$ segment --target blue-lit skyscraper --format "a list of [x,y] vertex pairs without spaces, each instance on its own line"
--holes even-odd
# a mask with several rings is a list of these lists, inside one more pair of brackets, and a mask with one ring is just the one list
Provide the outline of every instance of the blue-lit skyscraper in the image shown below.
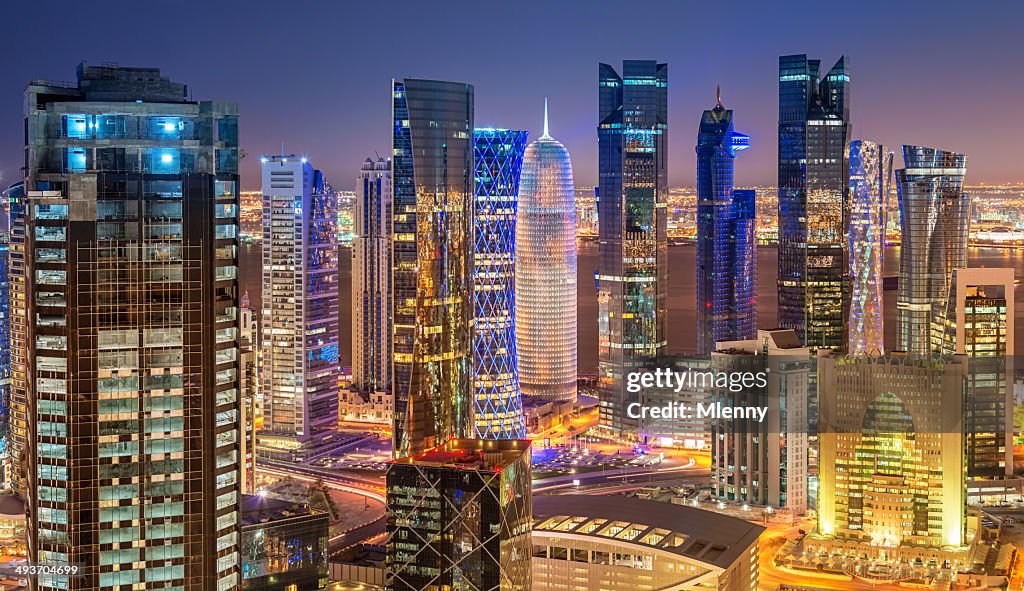
[[624,376],[645,366],[649,360],[663,353],[666,344],[667,240],[667,65],[645,60],[626,60],[621,76],[608,64],[599,64],[599,190],[598,331],[600,426],[612,435],[631,434],[637,432],[637,421],[626,416],[626,406],[637,395],[626,392]]
[[515,238],[518,190],[528,132],[488,128],[474,130],[475,158],[475,177],[474,326],[473,336],[474,364],[474,421],[476,436],[482,439],[525,439],[525,429],[517,366],[515,320]]
[[756,284],[755,199],[754,190],[733,190],[734,162],[736,152],[749,148],[749,137],[733,130],[732,111],[724,108],[719,97],[716,106],[704,112],[699,129],[697,144],[697,248],[696,252],[697,342],[698,355],[708,355],[714,351],[716,342],[754,339],[756,333]]
[[778,319],[780,327],[793,328],[808,347],[845,348],[844,328],[848,306],[847,230],[848,152],[850,80],[848,58],[842,57],[823,78],[819,78],[820,60],[809,60],[805,54],[779,57],[778,188]]
[[891,184],[893,155],[883,146],[866,140],[853,140],[850,145],[850,206],[849,251],[851,295],[848,325],[848,353],[856,355],[884,352],[883,309],[883,264],[887,210]]

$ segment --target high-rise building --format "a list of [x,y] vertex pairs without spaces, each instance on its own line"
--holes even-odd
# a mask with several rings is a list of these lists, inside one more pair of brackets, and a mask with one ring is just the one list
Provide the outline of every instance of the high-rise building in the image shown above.
[[820,347],[841,348],[845,346],[844,328],[848,306],[848,272],[846,236],[848,221],[848,165],[850,69],[848,60],[844,55],[823,77],[819,76],[820,60],[810,60],[805,54],[779,57],[778,188],[778,314],[780,326],[794,329],[802,342],[812,349]]
[[866,140],[853,140],[850,144],[849,162],[850,166],[849,179],[850,185],[849,272],[851,284],[847,350],[852,354],[884,353],[883,306],[883,267],[887,211],[891,187],[893,154],[883,146]]
[[241,528],[242,550],[241,561],[242,583],[239,591],[315,591],[328,588],[328,554],[330,513],[313,510],[309,505],[298,504],[261,495],[257,496],[243,495],[241,502]]
[[697,225],[696,270],[697,353],[705,356],[714,351],[716,342],[752,339],[756,330],[756,212],[754,190],[734,191],[733,182],[735,153],[749,148],[749,136],[733,131],[733,111],[724,108],[719,92],[715,108],[704,111],[699,128],[697,142]]
[[666,344],[667,240],[667,198],[668,66],[654,61],[630,61],[623,62],[622,77],[608,64],[599,64],[599,254],[597,275],[598,291],[598,391],[600,399],[600,427],[614,435],[636,434],[637,422],[627,416],[625,409],[636,397],[626,391],[624,376],[646,365],[649,360],[663,353]]
[[715,418],[711,420],[711,446],[712,484],[715,496],[723,500],[761,505],[788,510],[794,515],[804,514],[808,507],[808,392],[811,367],[810,350],[802,345],[793,329],[757,330],[756,339],[716,343],[717,349],[712,355],[712,365],[718,373],[748,372],[756,376],[763,371],[763,386],[755,385],[736,392],[727,387],[714,389],[714,402],[733,407],[762,407],[767,409],[764,420]]
[[1014,268],[961,268],[953,270],[945,311],[939,320],[944,326],[941,353],[967,355],[968,369],[964,414],[967,475],[969,479],[1002,478],[1013,474],[1013,399],[1015,335]]
[[393,256],[392,289],[394,334],[393,373],[394,406],[393,451],[395,457],[405,457],[457,437],[466,437],[471,431],[472,354],[474,201],[473,138],[474,88],[468,84],[415,79],[393,80]]
[[427,589],[470,589],[482,591],[528,591],[531,587],[531,497],[530,442],[526,440],[451,439],[438,447],[390,462],[386,475],[387,500],[386,529],[386,588],[393,591],[419,591]]
[[520,387],[523,395],[551,401],[576,401],[577,383],[577,259],[574,189],[570,155],[563,145],[549,135],[546,102],[545,104],[544,133],[525,150],[519,195],[516,227],[515,278],[515,319]]
[[[11,341],[10,278],[10,232],[9,217],[5,216],[3,222],[0,226],[0,483],[8,484],[11,478],[8,440],[9,434],[11,408],[10,391],[11,357],[10,345]],[[22,180],[0,193],[0,200],[9,205],[11,199],[16,198],[20,199],[24,185]],[[2,208],[7,209],[7,204]]]
[[890,561],[912,561],[926,552],[939,555],[938,564],[961,551],[967,542],[965,469],[961,426],[967,361],[961,356],[939,359],[896,353],[885,356],[846,356],[819,349],[817,363],[821,395],[819,436],[820,460],[817,539],[810,538],[804,543],[846,555],[866,554],[869,559],[884,557]]
[[897,299],[897,314],[899,347],[909,353],[927,355],[941,347],[943,327],[940,322],[933,322],[945,307],[953,269],[966,267],[970,208],[970,197],[962,190],[966,167],[966,156],[931,148],[903,145],[904,169],[896,170],[896,175],[901,221],[901,239],[899,285]]
[[526,435],[518,373],[515,316],[515,242],[517,201],[527,135],[527,131],[481,128],[474,131],[475,159],[475,204],[474,297],[473,359],[474,373],[473,415],[476,437],[483,439],[524,439]]
[[5,453],[3,469],[4,482],[24,496],[25,490],[25,465],[27,450],[27,339],[28,320],[26,294],[25,254],[25,184],[23,180],[11,184],[1,196],[8,208],[7,293],[7,341],[8,368],[5,405],[6,430],[4,439]]
[[391,241],[392,205],[391,162],[382,158],[375,160],[368,158],[363,163],[357,185],[354,218],[355,229],[352,248],[352,389],[368,394],[391,390],[392,338],[391,305]]
[[337,427],[339,356],[337,198],[318,171],[303,156],[262,156],[262,184],[264,208],[262,292],[263,314],[262,346],[263,430],[271,434],[306,440],[315,429]]
[[239,476],[238,249],[238,117],[236,104],[191,100],[186,86],[160,75],[159,69],[80,64],[75,86],[30,82],[25,93],[26,191],[17,240],[26,256],[16,271],[27,299],[21,329],[26,349],[17,383],[25,389],[28,421],[24,455],[28,486],[29,560],[81,564],[80,576],[59,575],[32,581],[33,588],[84,590],[113,589],[235,589],[239,584]]
[[257,425],[256,403],[259,387],[259,366],[258,327],[253,311],[249,306],[248,292],[241,296],[239,312],[239,410],[242,426],[239,455],[241,459],[241,494],[250,495],[256,493],[255,476],[256,441]]

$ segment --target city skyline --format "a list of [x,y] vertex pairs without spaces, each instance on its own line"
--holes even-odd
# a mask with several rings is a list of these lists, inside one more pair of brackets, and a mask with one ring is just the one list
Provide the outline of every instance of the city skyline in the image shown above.
[[[670,64],[678,79],[669,95],[669,117],[683,123],[669,141],[669,185],[694,184],[695,161],[690,138],[718,83],[755,142],[737,173],[736,186],[773,183],[776,156],[771,146],[776,117],[774,62],[777,56],[806,51],[819,56],[850,55],[858,85],[854,105],[855,135],[896,147],[902,143],[943,146],[972,155],[970,182],[1024,181],[1013,163],[1014,129],[1024,128],[1024,115],[1012,101],[1024,91],[1024,82],[1013,76],[1001,78],[998,93],[991,72],[1013,72],[1012,52],[999,52],[994,38],[1013,38],[1012,26],[1024,16],[1024,7],[1009,6],[1001,13],[949,7],[940,20],[920,21],[910,6],[885,5],[886,19],[869,18],[869,8],[852,14],[838,6],[788,11],[788,19],[769,28],[772,7],[748,5],[737,12],[729,33],[747,41],[716,50],[715,61],[702,49],[719,32],[702,27],[701,6],[664,7],[665,16],[642,32],[624,34],[611,46],[589,32],[600,24],[599,11],[584,11],[580,2],[566,2],[539,10],[481,6],[460,15],[457,5],[443,12],[466,24],[498,21],[527,32],[553,31],[559,22],[573,23],[566,35],[549,35],[544,48],[523,47],[517,60],[457,51],[451,39],[411,52],[406,41],[392,47],[375,43],[353,23],[380,17],[379,8],[357,5],[319,8],[314,14],[328,27],[335,22],[345,35],[305,35],[303,27],[278,27],[254,2],[243,13],[224,4],[208,8],[213,14],[231,15],[242,35],[213,35],[182,46],[171,28],[118,26],[150,13],[155,20],[161,9],[144,7],[122,16],[113,11],[102,20],[89,6],[67,6],[62,19],[46,21],[49,41],[44,50],[11,58],[0,71],[0,129],[20,130],[21,92],[28,79],[71,80],[78,60],[115,61],[126,66],[158,65],[169,76],[189,79],[193,96],[222,96],[238,103],[249,124],[240,141],[249,156],[240,163],[243,190],[258,188],[258,155],[302,147],[323,167],[327,178],[344,179],[374,150],[384,156],[389,146],[388,90],[390,78],[408,76],[465,81],[476,86],[480,106],[477,124],[529,130],[533,138],[541,132],[533,107],[549,95],[552,118],[559,120],[560,137],[573,157],[579,183],[597,185],[597,139],[592,127],[598,103],[589,91],[594,63],[649,56]],[[338,99],[307,103],[286,86],[267,85],[260,72],[279,64]],[[30,44],[45,15],[31,15],[26,8],[4,6],[4,21],[25,23],[8,31],[11,47]],[[22,163],[20,133],[8,133],[0,145],[0,185],[17,180]],[[436,24],[441,17],[426,7],[410,6],[392,24],[399,40],[420,24]],[[84,47],[73,32],[101,26],[118,29],[119,36],[97,36]],[[263,41],[272,29],[292,51],[251,59],[265,53]],[[353,56],[324,68],[320,59],[291,60],[294,52],[304,55]],[[202,55],[218,55],[217,67],[195,68]],[[933,50],[954,33],[958,37],[957,50]],[[908,63],[915,64],[914,84],[901,84]],[[979,104],[1001,117],[972,117]],[[887,44],[868,43],[863,31],[887,38]],[[508,85],[508,78],[530,75],[531,84]],[[843,17],[838,26],[817,26],[840,13]],[[915,104],[910,115],[898,105]]]

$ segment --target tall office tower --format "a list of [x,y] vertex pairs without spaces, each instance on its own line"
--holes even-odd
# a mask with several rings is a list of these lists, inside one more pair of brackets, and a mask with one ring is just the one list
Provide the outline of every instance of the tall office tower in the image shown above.
[[10,237],[8,232],[0,232],[0,484],[5,484],[9,482],[8,438],[10,421],[10,371],[11,365],[10,342],[10,283],[9,279]]
[[752,339],[756,331],[756,286],[755,197],[753,191],[733,191],[734,160],[737,152],[749,148],[749,137],[733,130],[733,111],[724,108],[719,92],[714,109],[704,111],[697,138],[697,229],[696,274],[697,350],[699,355],[708,355],[715,349],[715,342]]
[[851,285],[851,297],[848,321],[848,351],[852,354],[884,353],[883,308],[883,265],[887,211],[891,186],[893,154],[881,145],[866,140],[853,140],[850,144],[849,162],[850,166],[849,178],[850,184],[849,269]]
[[[966,489],[961,424],[967,361],[961,356],[939,359],[928,359],[900,352],[884,356],[846,356],[819,349],[817,363],[821,393],[820,420],[820,470],[818,498],[818,539],[812,545],[848,554],[867,553],[869,559],[885,556],[889,561],[913,559],[924,547],[934,552],[961,549],[966,541]],[[947,557],[939,555],[939,565]]]
[[478,591],[528,591],[531,587],[532,520],[531,501],[530,442],[526,440],[453,439],[416,455],[391,461],[386,474],[386,563],[385,586],[392,591],[419,591],[429,589],[464,589]]
[[391,304],[391,244],[392,200],[391,161],[380,158],[374,161],[368,157],[363,163],[357,183],[354,213],[354,233],[352,249],[352,384],[354,389],[366,393],[391,391],[391,348],[392,339]]
[[27,443],[26,450],[29,560],[82,564],[81,576],[56,576],[33,580],[33,588],[84,590],[113,589],[236,589],[239,584],[239,488],[238,237],[238,120],[236,104],[189,100],[186,86],[161,76],[159,69],[79,65],[76,86],[31,82],[25,91],[26,191],[22,223],[25,260],[17,272],[26,287]]
[[262,157],[263,223],[263,273],[262,278],[263,320],[262,341],[263,363],[263,430],[269,433],[306,440],[315,429],[334,429],[338,421],[338,379],[340,372],[339,358],[337,196],[325,183],[322,173],[314,169],[304,157],[290,155]]
[[840,348],[845,346],[844,326],[849,302],[846,234],[848,218],[848,156],[850,76],[848,59],[843,56],[823,78],[819,78],[820,60],[808,60],[806,54],[779,57],[778,215],[779,235],[778,260],[778,314],[780,326],[794,329],[799,339],[812,349],[820,347]]
[[899,284],[897,300],[898,335],[900,348],[912,354],[927,355],[940,348],[942,328],[940,323],[933,321],[946,304],[952,269],[966,267],[970,206],[969,196],[962,190],[966,167],[966,155],[923,147],[903,145],[904,169],[896,170],[896,175],[901,221],[901,237]]
[[1013,390],[1015,335],[1014,268],[960,268],[953,270],[946,307],[940,319],[944,327],[941,351],[945,355],[958,354],[967,356],[969,366],[964,414],[966,441],[967,476],[971,479],[1003,478],[1013,474]]
[[515,278],[515,320],[520,388],[523,395],[551,401],[575,401],[577,390],[577,274],[576,217],[571,159],[565,147],[548,134],[547,107],[545,101],[544,133],[525,150],[519,195],[516,227]]
[[711,422],[711,458],[714,495],[723,500],[762,505],[787,510],[798,516],[808,509],[808,419],[807,410],[808,384],[812,366],[809,349],[803,346],[793,329],[757,330],[756,339],[720,342],[712,356],[712,365],[718,373],[749,372],[756,376],[763,372],[763,385],[743,388],[738,392],[725,388],[715,388],[713,402],[735,407],[754,406],[768,408],[764,420],[713,418]]
[[486,128],[474,130],[475,160],[475,194],[474,305],[473,353],[474,375],[474,420],[476,437],[483,439],[525,439],[526,433],[518,375],[515,317],[515,244],[517,201],[527,135],[525,131]]
[[393,338],[394,443],[393,452],[396,458],[411,455],[455,437],[466,437],[471,431],[472,356],[474,199],[473,182],[473,130],[474,90],[470,84],[414,79],[393,80],[393,256],[392,287],[394,333]]
[[256,489],[255,480],[256,428],[256,401],[259,385],[259,371],[258,328],[253,311],[249,306],[249,299],[247,291],[240,297],[239,320],[239,383],[240,387],[239,410],[242,421],[242,434],[240,438],[241,478],[241,494],[255,494]]
[[644,367],[649,360],[663,353],[666,344],[667,240],[667,65],[649,61],[625,61],[621,78],[608,64],[599,64],[599,220],[598,298],[600,427],[617,436],[637,433],[636,420],[627,417],[625,408],[636,397],[625,390],[625,375]]
[[20,493],[25,494],[25,457],[27,453],[27,358],[28,350],[26,338],[28,319],[26,298],[25,249],[25,184],[23,180],[12,184],[2,194],[3,201],[8,207],[8,219],[9,237],[7,265],[8,295],[6,300],[8,307],[8,342],[9,368],[5,405],[6,414],[5,455],[3,470],[4,482]]

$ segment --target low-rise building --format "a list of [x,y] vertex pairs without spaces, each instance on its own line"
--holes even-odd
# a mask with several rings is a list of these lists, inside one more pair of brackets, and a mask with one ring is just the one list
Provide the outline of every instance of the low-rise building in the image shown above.
[[324,588],[328,582],[328,566],[327,561],[329,517],[327,513],[315,511],[305,504],[295,503],[263,496],[243,495],[241,505],[242,539],[241,553],[242,591],[310,591]]

